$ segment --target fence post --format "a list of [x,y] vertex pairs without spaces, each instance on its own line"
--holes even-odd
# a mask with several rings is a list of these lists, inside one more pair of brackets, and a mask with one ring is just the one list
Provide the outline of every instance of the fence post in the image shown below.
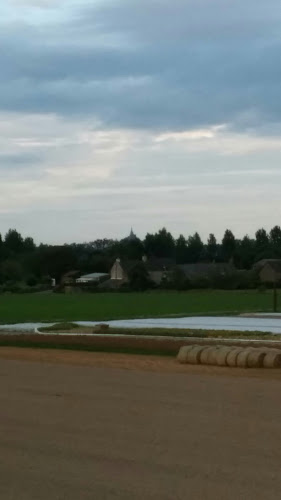
[[277,294],[276,281],[274,281],[273,296],[273,312],[277,312]]

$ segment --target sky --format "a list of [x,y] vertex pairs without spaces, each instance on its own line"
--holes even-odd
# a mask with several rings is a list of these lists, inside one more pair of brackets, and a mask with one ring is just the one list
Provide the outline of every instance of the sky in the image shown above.
[[175,235],[199,233],[204,241],[212,231],[220,239],[227,227],[237,236],[252,235],[261,227],[269,228],[281,223],[281,8],[279,0],[260,2],[252,0],[59,0],[8,0],[0,8],[0,233],[4,234],[10,228],[16,228],[25,236],[32,235],[36,242],[56,243],[92,241],[97,238],[122,238],[129,234],[131,226],[140,238],[165,226]]

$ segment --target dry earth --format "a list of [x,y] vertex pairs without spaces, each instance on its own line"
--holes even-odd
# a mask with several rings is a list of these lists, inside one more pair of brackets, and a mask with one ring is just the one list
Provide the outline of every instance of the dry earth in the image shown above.
[[1,347],[0,352],[0,498],[4,500],[133,500],[137,499],[174,500],[207,500],[211,499],[244,500],[275,500],[280,497],[281,477],[281,413],[280,392],[281,372],[273,370],[244,370],[178,365],[173,358],[114,354],[9,348]]

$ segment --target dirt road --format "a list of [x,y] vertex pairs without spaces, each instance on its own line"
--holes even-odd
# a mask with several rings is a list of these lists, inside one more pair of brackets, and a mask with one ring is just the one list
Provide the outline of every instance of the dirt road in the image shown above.
[[276,500],[280,497],[281,477],[281,426],[280,375],[270,371],[254,372],[229,371],[217,369],[211,372],[195,367],[179,366],[171,359],[134,356],[40,351],[0,348],[0,498],[4,500],[144,500],[207,500],[211,499],[244,500]]

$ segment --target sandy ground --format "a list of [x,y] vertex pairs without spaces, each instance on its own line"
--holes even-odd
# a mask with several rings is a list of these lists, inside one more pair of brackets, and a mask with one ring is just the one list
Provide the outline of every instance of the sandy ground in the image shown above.
[[281,477],[281,432],[280,371],[262,370],[243,370],[180,366],[171,358],[10,348],[0,348],[0,498],[4,500],[133,500],[137,499],[160,500],[207,500],[211,499],[244,500],[275,500],[280,497]]

